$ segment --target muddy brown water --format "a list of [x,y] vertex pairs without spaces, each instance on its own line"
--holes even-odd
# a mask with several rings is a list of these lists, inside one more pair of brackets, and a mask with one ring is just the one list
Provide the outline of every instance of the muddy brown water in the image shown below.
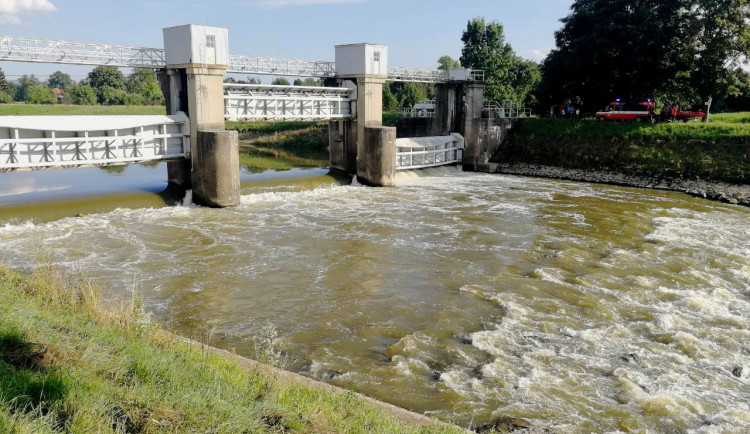
[[255,358],[257,339],[278,334],[260,349],[276,349],[285,368],[469,427],[505,416],[519,417],[562,432],[748,432],[750,421],[750,209],[701,200],[676,193],[562,181],[465,173],[447,169],[400,175],[397,188],[375,189],[329,181],[291,188],[273,180],[244,189],[240,208],[218,210],[184,206],[119,209],[87,213],[83,217],[33,222],[19,216],[0,229],[0,263],[21,267],[33,265],[42,246],[63,267],[83,272],[103,283],[111,297],[129,293],[135,281],[154,320],[192,338],[209,329],[212,344]]

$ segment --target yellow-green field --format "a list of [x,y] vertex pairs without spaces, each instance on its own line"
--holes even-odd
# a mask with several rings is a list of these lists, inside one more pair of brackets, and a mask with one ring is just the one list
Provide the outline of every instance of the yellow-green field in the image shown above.
[[64,105],[60,104],[52,105],[26,104],[20,103],[14,103],[10,104],[0,104],[0,116],[17,115],[162,115],[166,113],[165,106],[111,106],[93,105],[89,106],[79,105]]

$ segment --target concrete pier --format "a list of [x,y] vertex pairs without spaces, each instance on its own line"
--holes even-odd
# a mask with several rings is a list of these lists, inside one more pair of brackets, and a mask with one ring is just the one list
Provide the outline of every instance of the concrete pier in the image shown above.
[[192,159],[193,163],[192,181],[193,191],[193,201],[199,205],[217,208],[232,207],[240,204],[240,180],[238,131],[210,130],[198,131],[198,139]]
[[363,184],[378,187],[386,187],[395,185],[396,161],[396,127],[366,127],[364,130],[364,144],[360,150],[357,159],[357,179]]

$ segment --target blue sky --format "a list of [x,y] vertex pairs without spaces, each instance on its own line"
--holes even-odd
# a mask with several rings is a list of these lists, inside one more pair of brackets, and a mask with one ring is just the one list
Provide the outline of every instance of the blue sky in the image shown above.
[[[156,47],[163,47],[161,28],[189,23],[228,27],[230,31],[230,53],[237,54],[298,58],[317,60],[333,60],[335,44],[366,42],[385,44],[391,46],[390,65],[432,68],[441,55],[460,56],[461,34],[468,20],[476,16],[499,21],[505,26],[506,36],[518,54],[537,60],[554,45],[554,31],[560,27],[559,19],[567,15],[572,0],[319,0],[107,0],[93,1],[71,0],[0,0],[0,35]],[[10,76],[30,72],[44,75],[59,68],[76,76],[84,75],[91,68],[40,65],[0,62],[0,67]]]

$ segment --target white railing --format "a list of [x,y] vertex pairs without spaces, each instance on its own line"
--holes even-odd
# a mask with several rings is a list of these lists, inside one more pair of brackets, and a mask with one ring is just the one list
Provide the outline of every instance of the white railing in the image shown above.
[[[107,65],[122,67],[159,69],[166,67],[166,58],[164,49],[104,44],[0,36],[0,60],[26,62],[88,65],[96,66]],[[227,72],[240,74],[290,76],[324,78],[336,76],[335,62],[238,55],[230,55]],[[431,83],[448,82],[448,71],[400,67],[394,67],[389,70],[388,81]],[[471,71],[470,80],[483,81],[484,77],[483,71]]]
[[316,77],[320,78],[333,77],[336,75],[335,66],[335,62],[325,61],[314,61],[298,59],[289,59],[279,58],[230,55],[230,64],[227,72],[232,73],[263,75],[294,76],[303,77]]
[[459,133],[454,133],[449,136],[445,136],[399,139],[396,140],[397,153],[396,154],[396,170],[406,170],[428,168],[461,163],[463,157],[464,139]]
[[348,88],[314,87],[267,85],[225,84],[224,88],[225,96],[225,118],[234,121],[257,120],[315,121],[345,119],[350,119],[352,115],[352,90]]
[[118,164],[184,158],[188,156],[190,147],[189,134],[190,129],[188,117],[182,113],[172,116],[0,116],[0,171],[39,169],[43,168]]
[[165,55],[163,49],[102,44],[70,42],[66,41],[22,38],[0,36],[0,60],[27,62],[69,64],[92,65],[108,65],[122,67],[145,68],[163,68],[165,64]]
[[531,117],[533,113],[532,109],[524,107],[517,101],[510,100],[506,100],[499,103],[485,103],[484,110],[495,114],[496,117],[501,118],[512,118]]

